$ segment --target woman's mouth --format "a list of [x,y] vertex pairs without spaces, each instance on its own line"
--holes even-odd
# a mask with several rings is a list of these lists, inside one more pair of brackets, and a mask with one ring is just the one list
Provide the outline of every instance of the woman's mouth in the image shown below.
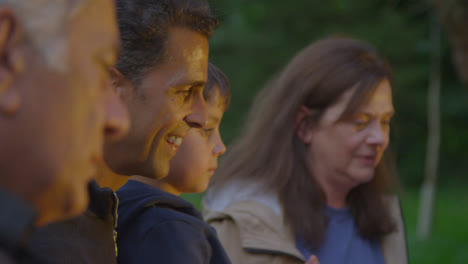
[[374,166],[376,161],[377,156],[375,155],[365,155],[357,157],[366,165],[370,165]]

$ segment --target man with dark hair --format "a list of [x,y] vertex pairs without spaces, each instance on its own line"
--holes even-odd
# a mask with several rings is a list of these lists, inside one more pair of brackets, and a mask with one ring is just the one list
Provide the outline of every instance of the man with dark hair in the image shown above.
[[118,34],[112,0],[45,0],[41,1],[19,0],[0,0],[0,211],[0,263],[39,263],[38,259],[24,246],[34,228],[81,214],[86,209],[88,202],[88,183],[94,174],[96,162],[102,159],[102,142],[105,135],[113,139],[121,138],[128,130],[128,117],[125,109],[118,97],[103,84],[109,76],[106,70],[115,63],[118,43]]
[[[130,175],[140,175],[144,182],[164,178],[168,174],[169,161],[175,154],[183,138],[191,127],[201,127],[205,125],[207,114],[202,92],[207,79],[208,51],[208,40],[218,23],[211,13],[208,3],[204,0],[116,0],[118,26],[121,33],[121,54],[115,67],[111,69],[112,85],[129,110],[131,126],[127,135],[120,140],[105,143],[104,154],[105,164],[101,164],[96,179],[100,186],[116,188],[118,182],[125,183]],[[117,201],[109,188],[100,189],[95,184],[91,206],[87,213],[71,221],[50,226],[37,234],[34,246],[38,252],[47,255],[58,251],[62,254],[54,259],[55,263],[116,263],[114,227],[117,220]]]
[[[159,211],[156,207],[167,207],[190,211],[189,215],[196,214],[194,208],[178,202],[170,203],[166,197],[150,205],[140,206],[148,202],[148,196],[156,193],[159,180],[167,176],[169,169],[169,161],[175,154],[190,127],[204,128],[207,117],[207,111],[203,96],[203,89],[207,81],[208,57],[208,40],[217,21],[209,15],[209,7],[207,1],[179,0],[157,1],[159,5],[150,0],[127,1],[117,0],[119,26],[121,31],[123,48],[122,55],[116,67],[122,75],[116,74],[116,86],[127,96],[123,97],[129,108],[132,122],[132,128],[127,136],[120,141],[106,145],[105,159],[112,171],[125,175],[133,175],[123,189],[131,184],[131,191],[118,193],[119,197],[130,210],[119,210],[119,218],[117,242],[119,263],[163,263],[167,264],[192,263],[230,263],[213,230],[206,225],[200,225],[201,219],[196,218],[189,224],[180,224],[182,219],[166,224],[169,218],[166,210]],[[199,112],[186,116],[190,100]],[[126,225],[119,219],[126,219]],[[135,192],[143,195],[134,196]]]
[[217,20],[211,15],[208,3],[204,0],[117,0],[117,13],[122,45],[121,55],[113,72],[114,85],[129,109],[132,124],[129,134],[120,141],[107,144],[105,148],[105,161],[112,172],[122,175],[139,175],[149,178],[160,179],[168,175],[169,161],[175,153],[183,137],[191,127],[202,127],[206,121],[206,110],[202,92],[207,79],[208,51],[208,39],[217,25]]

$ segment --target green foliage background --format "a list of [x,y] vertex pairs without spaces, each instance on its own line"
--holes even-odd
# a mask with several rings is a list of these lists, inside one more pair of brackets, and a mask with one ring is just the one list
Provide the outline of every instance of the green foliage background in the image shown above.
[[[392,128],[392,149],[395,154],[400,178],[405,187],[418,187],[423,180],[427,133],[427,93],[429,76],[431,47],[429,32],[431,11],[425,0],[329,0],[325,1],[311,0],[211,0],[211,5],[221,22],[220,26],[210,41],[210,59],[222,69],[230,78],[233,95],[230,108],[226,114],[222,123],[221,132],[226,143],[232,142],[242,128],[244,119],[252,101],[258,90],[285,65],[293,55],[313,41],[334,34],[342,34],[362,39],[374,44],[389,61],[393,68],[395,77],[394,100],[397,113]],[[439,179],[440,184],[467,182],[468,156],[468,89],[459,82],[452,64],[449,44],[444,33],[442,40],[443,56],[441,98],[441,116],[442,122]]]
[[[221,124],[221,133],[228,146],[243,128],[245,117],[258,90],[283,67],[294,54],[315,40],[334,34],[342,34],[365,40],[375,45],[390,62],[395,75],[394,96],[396,115],[392,124],[391,148],[396,158],[399,175],[404,191],[401,197],[407,228],[410,263],[438,264],[443,263],[466,263],[468,256],[468,213],[466,188],[468,181],[468,87],[461,85],[452,63],[450,46],[444,31],[442,36],[441,135],[439,175],[432,234],[430,239],[422,241],[416,237],[417,214],[419,202],[419,189],[424,177],[424,173],[427,133],[427,97],[431,52],[430,31],[432,12],[426,0],[289,0],[209,0],[221,23],[210,42],[210,60],[224,70],[230,79],[233,96],[230,107]],[[182,196],[200,208],[201,194],[188,194]]]

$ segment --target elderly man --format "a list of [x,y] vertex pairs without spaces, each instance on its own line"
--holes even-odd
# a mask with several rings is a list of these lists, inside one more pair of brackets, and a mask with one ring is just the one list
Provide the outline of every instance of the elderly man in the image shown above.
[[[114,88],[129,110],[131,125],[128,135],[117,141],[109,141],[105,143],[104,163],[99,170],[97,180],[100,185],[116,188],[126,182],[130,175],[140,175],[143,180],[160,179],[168,175],[169,161],[175,154],[183,138],[191,127],[204,127],[207,117],[202,91],[207,79],[208,53],[208,40],[217,25],[217,20],[212,16],[207,0],[116,0],[117,18],[121,36],[120,58],[111,72]],[[120,235],[113,232],[117,219],[117,202],[111,190],[93,185],[90,210],[76,219],[46,227],[35,234],[32,246],[37,253],[46,256],[55,263],[116,263],[116,256],[114,238]]]
[[0,146],[0,238],[0,263],[33,262],[34,257],[24,249],[24,244],[33,227],[78,215],[86,209],[88,202],[88,183],[94,174],[96,164],[102,159],[102,146],[104,135],[116,140],[126,133],[128,126],[127,112],[114,92],[105,85],[109,67],[115,63],[119,41],[115,20],[114,5],[111,0],[0,0]]

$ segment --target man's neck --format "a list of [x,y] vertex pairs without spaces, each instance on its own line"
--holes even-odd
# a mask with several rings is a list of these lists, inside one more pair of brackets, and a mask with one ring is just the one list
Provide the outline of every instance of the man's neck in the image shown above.
[[102,187],[108,187],[115,191],[121,187],[128,181],[130,177],[125,175],[121,175],[117,174],[111,170],[104,163],[99,166],[99,167],[96,174],[95,179],[99,186]]

